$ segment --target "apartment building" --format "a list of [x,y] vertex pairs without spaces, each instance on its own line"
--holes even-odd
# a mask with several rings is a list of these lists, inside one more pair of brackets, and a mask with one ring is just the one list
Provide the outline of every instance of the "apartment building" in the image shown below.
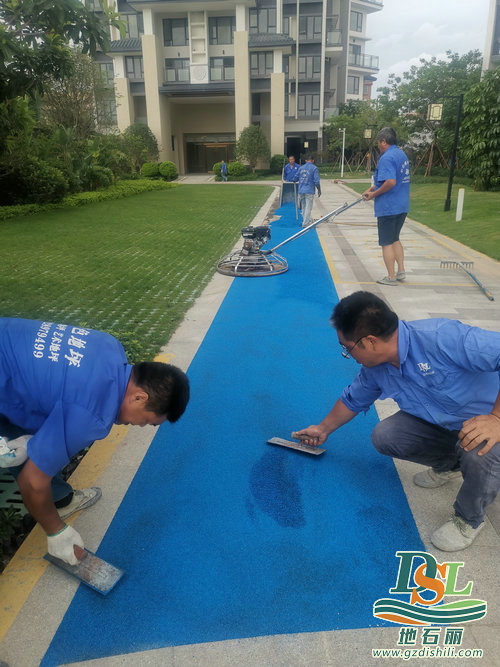
[[114,30],[111,53],[99,58],[100,65],[114,81],[117,125],[121,131],[134,122],[146,122],[157,138],[162,160],[173,160],[181,173],[207,172],[219,159],[232,160],[238,134],[251,123],[259,123],[268,139],[272,154],[300,154],[308,150],[323,150],[323,122],[338,110],[338,105],[349,100],[369,99],[371,86],[378,69],[378,57],[366,54],[365,45],[368,40],[366,27],[368,15],[383,8],[381,0],[124,0],[114,0],[128,29],[124,39]]
[[486,32],[486,40],[482,67],[483,73],[489,69],[493,69],[500,66],[500,0],[490,0],[490,4]]

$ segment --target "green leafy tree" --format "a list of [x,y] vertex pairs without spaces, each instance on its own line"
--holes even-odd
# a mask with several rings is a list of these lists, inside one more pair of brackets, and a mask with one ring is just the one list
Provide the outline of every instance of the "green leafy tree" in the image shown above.
[[480,80],[482,61],[481,51],[475,50],[462,55],[447,50],[446,60],[438,60],[435,56],[428,60],[422,58],[419,66],[414,65],[400,77],[391,74],[386,87],[382,88],[376,102],[378,112],[386,118],[398,116],[402,119],[410,134],[429,131],[430,127],[426,119],[429,104],[442,102],[444,106],[442,119],[436,129],[437,140],[443,152],[450,152],[453,142],[459,95],[466,92]]
[[157,162],[159,155],[158,144],[155,136],[147,125],[139,123],[134,123],[125,130],[123,135],[127,152],[129,155],[135,170],[138,172],[145,162]]
[[235,150],[236,157],[240,160],[247,162],[254,172],[258,159],[266,160],[270,160],[270,149],[266,138],[260,126],[256,125],[251,125],[243,129],[236,143]]
[[486,72],[483,79],[469,90],[464,99],[464,120],[462,124],[460,133],[467,170],[474,179],[474,187],[478,190],[488,190],[500,187],[500,68]]
[[[97,111],[102,102],[109,94],[109,89],[97,64],[87,55],[78,50],[73,50],[70,55],[72,63],[70,72],[60,77],[50,76],[44,87],[44,92],[40,100],[41,114],[44,121],[49,124],[72,129],[78,139],[86,139],[92,136],[97,130]],[[100,119],[102,125],[109,127],[112,123],[112,118],[108,117],[105,123],[101,114]]]
[[123,30],[123,24],[119,19],[119,15],[108,8],[107,0],[101,0],[103,13],[99,15],[89,10],[78,0],[3,0],[0,4],[0,102],[42,92],[48,79],[58,78],[67,75],[71,69],[71,44],[81,46],[83,52],[94,55],[97,49],[105,51],[109,48],[109,25],[113,24]]

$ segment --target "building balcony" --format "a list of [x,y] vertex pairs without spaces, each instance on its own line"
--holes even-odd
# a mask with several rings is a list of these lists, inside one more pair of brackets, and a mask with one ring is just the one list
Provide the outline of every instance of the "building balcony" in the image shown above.
[[383,0],[352,0],[351,9],[357,11],[362,11],[365,13],[371,13],[379,11],[383,8]]
[[167,68],[164,71],[164,83],[167,84],[179,82],[180,83],[190,83],[190,70],[186,68],[183,69]]
[[210,81],[234,81],[235,79],[234,71],[234,67],[210,67]]
[[331,30],[326,32],[326,48],[342,48],[342,31],[338,30]]
[[358,67],[363,69],[378,70],[379,68],[379,58],[380,57],[366,54],[348,54],[348,65],[352,67]]

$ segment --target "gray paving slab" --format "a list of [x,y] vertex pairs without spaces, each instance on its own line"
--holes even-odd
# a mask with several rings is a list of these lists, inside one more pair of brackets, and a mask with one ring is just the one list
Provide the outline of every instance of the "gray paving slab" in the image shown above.
[[[403,319],[416,319],[439,316],[457,317],[467,323],[496,330],[500,321],[500,264],[410,219],[405,225],[401,239],[407,251],[408,281],[396,288],[379,285],[375,280],[384,274],[372,205],[363,202],[335,222],[322,224],[317,231],[333,267],[336,289],[340,298],[359,289],[369,289],[385,299]],[[377,648],[395,649],[398,627],[358,629],[252,638],[186,646],[171,647],[77,663],[81,665],[107,667],[135,665],[216,666],[243,665],[251,667],[265,665],[314,666],[351,664],[362,667],[384,661],[374,659],[370,651]],[[498,499],[488,510],[487,526],[470,549],[453,554],[452,561],[464,560],[464,576],[474,581],[474,595],[488,600],[488,614],[483,620],[466,626],[462,649],[484,649],[481,665],[489,667],[500,664],[500,631],[498,556],[500,545],[500,505]],[[38,665],[75,592],[75,585],[70,581],[54,580],[58,572],[47,571],[37,583],[0,646],[0,658],[14,667],[34,667]],[[121,444],[112,461],[98,482],[105,489],[107,506],[103,511],[88,510],[78,518],[77,528],[92,535],[97,548],[154,434],[133,428]],[[232,280],[216,273],[213,280],[187,315],[182,325],[162,352],[180,367],[187,369]],[[457,487],[456,483],[428,491],[415,486],[412,481],[413,473],[422,467],[406,462],[395,463],[412,512],[426,549],[442,562],[451,557],[433,548],[429,541],[430,532],[447,518]],[[322,198],[314,202],[313,217],[319,218],[345,201],[352,201],[359,196],[345,186],[322,181]],[[462,276],[439,268],[441,259],[474,262],[475,273],[494,295],[495,301],[491,302]],[[277,197],[274,192],[253,223],[261,224],[272,219]],[[397,409],[393,401],[377,401],[376,409],[381,419]],[[453,665],[470,665],[470,659],[454,659]],[[413,665],[428,665],[428,659],[411,659]],[[391,664],[403,665],[406,659],[391,659]],[[448,662],[442,659],[434,663],[440,665]]]

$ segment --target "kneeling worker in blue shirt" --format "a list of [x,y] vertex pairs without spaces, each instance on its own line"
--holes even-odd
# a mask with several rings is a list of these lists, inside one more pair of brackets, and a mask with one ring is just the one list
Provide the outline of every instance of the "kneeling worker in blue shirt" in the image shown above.
[[25,505],[47,534],[49,553],[71,564],[77,564],[73,546],[83,547],[82,537],[63,520],[75,512],[90,506],[100,498],[102,492],[97,487],[76,491],[62,478],[60,471],[76,453],[107,435],[114,424],[159,425],[166,421],[175,422],[183,414],[189,399],[189,384],[186,375],[179,369],[168,364],[145,362],[131,366],[127,361],[122,345],[110,334],[70,325],[0,317],[0,436],[11,452],[0,456],[0,466],[7,468],[16,478]]
[[400,320],[378,296],[360,291],[342,299],[334,309],[331,321],[337,332],[342,355],[347,358],[351,357],[361,365],[361,370],[350,386],[346,387],[330,412],[319,425],[313,425],[295,434],[314,446],[322,445],[332,433],[355,417],[360,412],[366,412],[376,399],[393,398],[401,410],[377,424],[372,434],[372,442],[379,453],[431,466],[413,476],[416,485],[428,488],[438,487],[457,477],[463,476],[463,483],[454,502],[454,515],[431,535],[431,541],[439,549],[446,551],[460,550],[469,546],[483,527],[486,509],[495,499],[500,489],[500,333],[481,329],[443,318],[408,322]]

